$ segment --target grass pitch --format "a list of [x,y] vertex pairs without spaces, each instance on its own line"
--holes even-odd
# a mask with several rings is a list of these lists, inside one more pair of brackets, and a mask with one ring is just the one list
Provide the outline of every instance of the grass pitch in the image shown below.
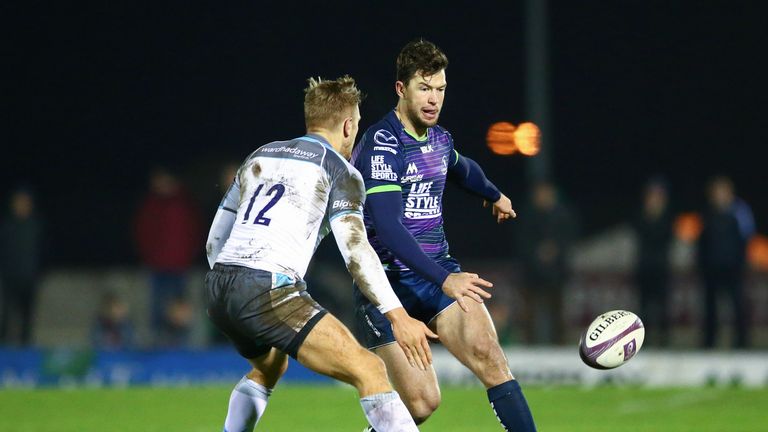
[[[667,389],[662,390],[604,387],[589,390],[567,387],[529,388],[525,390],[539,430],[543,432],[594,432],[618,430],[625,432],[755,432],[767,430],[768,389],[753,390],[729,388]],[[145,431],[174,432],[221,431],[231,387],[172,388],[0,390],[0,431],[21,432]],[[281,385],[273,394],[266,413],[256,430],[276,432],[315,431],[361,431],[366,423],[354,391],[348,387]],[[501,431],[481,388],[449,388],[443,388],[443,402],[440,408],[420,429],[427,432],[478,431]]]

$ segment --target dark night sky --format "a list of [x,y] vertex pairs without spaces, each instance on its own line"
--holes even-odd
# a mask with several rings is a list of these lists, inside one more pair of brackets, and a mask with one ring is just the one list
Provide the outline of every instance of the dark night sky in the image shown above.
[[[394,107],[394,60],[401,46],[417,36],[434,41],[449,55],[448,92],[441,123],[453,133],[459,151],[478,160],[492,179],[518,204],[525,200],[526,159],[493,157],[484,145],[485,130],[493,121],[527,121],[524,104],[523,3],[470,1],[460,8],[446,3],[338,2],[313,9],[309,3],[199,3],[175,1],[63,5],[33,2],[2,6],[6,30],[4,99],[3,156],[0,162],[1,196],[22,180],[35,186],[47,221],[51,264],[101,265],[135,261],[131,244],[130,221],[144,189],[147,171],[156,164],[172,164],[185,175],[209,218],[216,200],[219,163],[240,159],[262,143],[303,134],[302,92],[307,76],[337,77],[348,72],[368,95],[362,109],[362,129]],[[554,176],[568,200],[580,211],[584,233],[594,233],[627,219],[634,213],[642,183],[652,173],[667,175],[678,210],[699,209],[703,203],[703,182],[714,173],[732,174],[740,194],[752,204],[762,232],[768,231],[768,203],[762,196],[768,184],[759,147],[768,143],[766,129],[768,68],[763,60],[768,39],[768,8],[760,2],[703,6],[698,2],[591,2],[551,1],[550,6],[553,131],[544,141],[552,150]],[[445,200],[449,238],[456,255],[508,253],[507,242],[491,242],[498,230],[472,199],[452,190]],[[466,229],[480,229],[477,236],[458,235]]]

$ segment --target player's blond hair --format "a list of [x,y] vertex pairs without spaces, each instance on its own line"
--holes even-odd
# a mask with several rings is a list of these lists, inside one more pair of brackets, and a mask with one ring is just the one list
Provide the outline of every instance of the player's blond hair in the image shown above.
[[309,85],[305,90],[304,109],[306,128],[321,127],[332,128],[350,115],[353,108],[361,103],[363,96],[361,92],[356,86],[354,79],[347,75],[334,80],[324,80],[320,78],[308,78]]

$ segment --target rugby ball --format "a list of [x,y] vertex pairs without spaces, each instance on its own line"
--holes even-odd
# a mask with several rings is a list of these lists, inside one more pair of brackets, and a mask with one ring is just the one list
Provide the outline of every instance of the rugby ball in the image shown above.
[[632,312],[624,310],[613,310],[600,315],[591,323],[580,338],[579,347],[580,356],[583,362],[589,366],[598,369],[610,369],[618,367],[630,360],[640,349],[644,341],[645,331],[643,324],[639,317]]

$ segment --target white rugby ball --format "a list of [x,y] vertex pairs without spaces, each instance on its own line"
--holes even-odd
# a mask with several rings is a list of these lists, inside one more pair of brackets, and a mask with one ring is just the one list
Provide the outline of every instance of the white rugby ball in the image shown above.
[[610,369],[618,367],[630,360],[641,348],[644,340],[645,330],[642,322],[638,316],[632,312],[624,310],[613,310],[600,315],[590,324],[580,339],[579,350],[582,361],[589,366],[598,369]]

